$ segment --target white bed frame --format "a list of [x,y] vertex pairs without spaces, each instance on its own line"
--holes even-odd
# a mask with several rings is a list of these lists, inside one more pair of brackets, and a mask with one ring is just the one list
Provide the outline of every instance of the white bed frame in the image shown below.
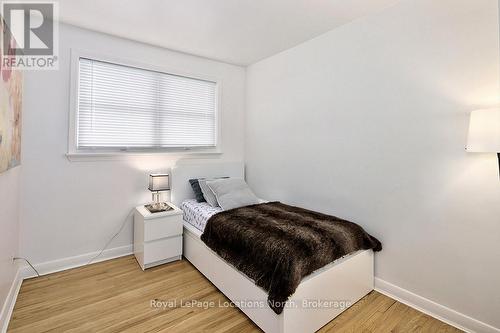
[[[294,333],[315,332],[371,291],[374,286],[374,255],[372,250],[359,251],[336,261],[326,266],[303,279],[296,291],[288,301],[295,306],[286,307],[279,316],[267,305],[267,293],[250,279],[221,258],[200,240],[201,232],[186,222],[184,228],[184,256],[223,293],[243,311],[248,317],[266,333]],[[239,162],[220,163],[184,164],[179,164],[172,169],[171,192],[171,199],[174,204],[179,206],[185,200],[194,196],[187,180],[194,178],[226,176],[244,178],[244,164]],[[255,304],[260,304],[263,306],[251,306]],[[323,306],[318,306],[322,302]],[[309,305],[304,306],[305,302]]]

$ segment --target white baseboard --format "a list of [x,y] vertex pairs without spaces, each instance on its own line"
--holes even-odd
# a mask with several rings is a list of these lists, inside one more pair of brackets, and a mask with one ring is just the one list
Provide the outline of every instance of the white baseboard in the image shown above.
[[375,278],[375,290],[396,300],[413,308],[466,332],[496,333],[500,333],[500,329],[487,324],[451,309],[435,302],[404,289],[383,280],[379,278]]
[[[69,269],[83,266],[87,264],[89,260],[97,255],[101,251],[97,251],[76,256],[64,258],[37,264],[33,264],[40,274],[40,275],[44,275]],[[120,257],[132,254],[133,252],[133,245],[132,244],[124,246],[108,249],[104,251],[101,255],[91,263],[95,263]],[[23,279],[34,277],[37,275],[30,266],[26,264],[23,267],[21,271],[21,275]]]
[[7,332],[8,325],[13,311],[14,307],[22,282],[21,270],[22,269],[18,268],[6,299],[0,313],[0,332],[3,333]]

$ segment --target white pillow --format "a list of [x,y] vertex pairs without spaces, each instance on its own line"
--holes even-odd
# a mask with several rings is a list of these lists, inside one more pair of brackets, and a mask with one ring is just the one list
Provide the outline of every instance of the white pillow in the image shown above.
[[215,207],[219,207],[219,205],[215,196],[213,192],[207,185],[207,181],[211,181],[210,180],[204,179],[198,179],[199,185],[205,199],[210,206]]
[[206,184],[213,192],[220,207],[224,210],[228,210],[244,206],[261,203],[260,201],[251,190],[243,179],[233,178],[226,179],[222,179],[207,181]]

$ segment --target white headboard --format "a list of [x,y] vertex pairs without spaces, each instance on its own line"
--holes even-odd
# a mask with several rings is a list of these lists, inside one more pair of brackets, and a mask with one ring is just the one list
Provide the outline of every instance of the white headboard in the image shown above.
[[171,170],[171,200],[173,204],[179,207],[182,202],[187,199],[194,198],[194,194],[189,183],[189,179],[200,178],[227,177],[244,178],[244,162],[202,162],[191,163],[184,161],[181,163],[177,163]]

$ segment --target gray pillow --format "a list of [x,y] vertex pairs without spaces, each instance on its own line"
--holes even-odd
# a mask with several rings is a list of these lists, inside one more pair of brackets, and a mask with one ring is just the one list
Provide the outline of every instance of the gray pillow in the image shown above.
[[223,210],[227,210],[244,206],[260,203],[259,199],[254,194],[243,179],[233,178],[223,179],[208,181],[204,184],[209,187],[215,196],[219,205]]
[[217,207],[219,206],[216,198],[214,194],[211,189],[207,186],[207,179],[198,179],[198,181],[200,188],[207,203],[211,205],[213,207]]

